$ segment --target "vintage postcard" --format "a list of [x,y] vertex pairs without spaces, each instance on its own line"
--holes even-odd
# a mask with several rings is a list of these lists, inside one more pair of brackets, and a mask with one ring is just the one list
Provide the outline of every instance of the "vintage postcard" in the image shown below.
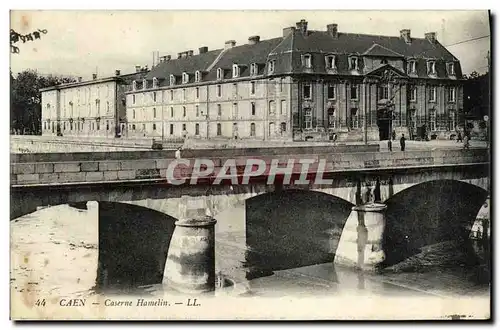
[[12,320],[424,320],[491,319],[490,198],[490,80],[490,12],[484,11],[41,11],[10,11],[10,313]]

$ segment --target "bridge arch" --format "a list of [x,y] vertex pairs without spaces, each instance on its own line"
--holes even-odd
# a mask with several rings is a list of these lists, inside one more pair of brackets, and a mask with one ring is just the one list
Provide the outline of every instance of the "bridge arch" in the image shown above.
[[443,180],[432,180],[417,184],[403,190],[384,201],[387,206],[386,217],[386,223],[383,240],[384,250],[386,254],[386,265],[394,264],[410,256],[420,252],[420,249],[424,246],[450,240],[463,240],[467,238],[473,223],[481,207],[484,203],[488,195],[487,191],[477,185],[457,180],[445,179]]

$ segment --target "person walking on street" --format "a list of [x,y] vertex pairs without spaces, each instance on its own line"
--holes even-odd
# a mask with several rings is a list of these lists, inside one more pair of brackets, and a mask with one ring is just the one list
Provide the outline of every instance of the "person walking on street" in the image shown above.
[[461,133],[459,130],[457,137],[457,143],[463,142]]
[[467,149],[468,151],[469,147],[469,139],[470,139],[468,134],[464,134],[464,138],[463,141],[464,145],[464,149]]
[[179,146],[175,152],[175,158],[177,159],[181,159],[181,149]]
[[405,139],[404,134],[402,134],[402,136],[400,140],[401,151],[405,151],[405,143],[406,137]]
[[388,141],[388,147],[389,151],[393,152],[392,151],[392,142],[390,138]]

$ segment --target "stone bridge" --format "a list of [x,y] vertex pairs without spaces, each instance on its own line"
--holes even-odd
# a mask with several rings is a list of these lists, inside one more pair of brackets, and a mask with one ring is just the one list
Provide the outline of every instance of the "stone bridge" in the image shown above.
[[[175,161],[171,152],[145,152],[50,154],[22,154],[13,156],[11,166],[11,219],[35,211],[38,207],[92,201],[99,201],[99,249],[119,250],[121,246],[143,246],[134,258],[143,262],[144,271],[162,275],[166,255],[176,219],[183,219],[197,213],[207,213],[216,218],[229,215],[236,209],[244,209],[243,219],[235,219],[235,227],[243,228],[245,243],[251,249],[248,258],[257,258],[261,264],[285,262],[283,268],[332,261],[342,237],[356,230],[357,218],[351,207],[375,200],[387,205],[383,242],[389,264],[401,260],[425,245],[458,237],[472,224],[489,191],[489,155],[486,149],[409,151],[405,152],[382,152],[372,146],[364,146],[357,150],[337,148],[289,148],[253,151],[246,150],[186,151],[183,156],[190,165],[176,172],[177,177],[186,179],[186,184],[174,185],[167,180],[167,168]],[[268,184],[268,171],[251,178],[247,184],[235,184],[230,177],[215,186],[213,176],[208,176],[194,185],[189,184],[195,159],[208,158],[214,163],[214,173],[221,171],[228,160],[235,160],[236,166],[242,166],[249,158],[263,160],[268,168],[275,158],[279,167],[285,167],[289,159],[311,159],[309,182],[305,184],[302,168],[292,167],[290,184],[283,184],[283,174]],[[100,257],[110,270],[115,259],[100,253]],[[318,167],[322,167],[322,177],[328,183],[316,181]],[[262,259],[260,251],[273,251],[272,255]],[[239,183],[245,176],[239,170],[236,176]],[[127,231],[127,235],[116,235],[116,231]],[[131,253],[129,248],[123,254]]]

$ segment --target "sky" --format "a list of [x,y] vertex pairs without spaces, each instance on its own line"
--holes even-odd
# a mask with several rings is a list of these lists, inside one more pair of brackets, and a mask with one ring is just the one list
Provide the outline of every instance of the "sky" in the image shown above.
[[223,48],[225,40],[234,40],[239,44],[248,43],[248,36],[259,35],[261,40],[281,36],[283,28],[293,26],[302,19],[307,19],[309,30],[326,30],[326,24],[337,23],[339,32],[361,33],[399,36],[400,29],[410,29],[413,37],[423,38],[425,32],[436,32],[438,40],[454,55],[460,60],[463,72],[467,74],[473,71],[487,72],[487,54],[490,49],[490,37],[457,44],[471,39],[490,35],[488,11],[335,11],[331,10],[311,11],[183,11],[163,10],[159,11],[11,11],[11,28],[22,34],[45,28],[48,32],[39,40],[18,44],[21,53],[10,55],[10,68],[15,73],[28,69],[34,69],[43,74],[81,76],[87,79],[97,72],[100,77],[112,75],[117,68],[123,73],[132,73],[136,65],[152,65],[154,51],[160,51],[160,56],[170,54],[174,59],[177,53],[193,49],[196,55],[199,47],[207,46],[209,50]]

